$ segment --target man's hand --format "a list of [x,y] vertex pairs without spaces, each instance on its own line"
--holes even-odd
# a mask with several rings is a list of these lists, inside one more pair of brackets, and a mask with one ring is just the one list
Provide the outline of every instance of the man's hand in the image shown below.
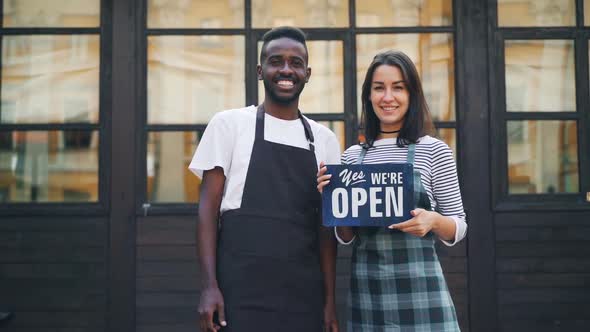
[[[200,298],[199,311],[200,330],[203,332],[214,332],[219,330],[228,324],[225,320],[224,303],[222,294],[218,287],[204,288]],[[218,322],[213,321],[214,312],[217,312]]]
[[336,314],[336,309],[334,304],[329,304],[331,305],[325,305],[324,310],[324,331],[327,332],[338,332],[339,330]]

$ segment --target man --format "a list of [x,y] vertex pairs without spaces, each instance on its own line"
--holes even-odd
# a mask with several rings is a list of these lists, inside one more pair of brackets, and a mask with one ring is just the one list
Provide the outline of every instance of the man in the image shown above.
[[321,225],[319,213],[320,196],[316,188],[316,173],[320,162],[339,163],[340,150],[337,138],[330,130],[301,115],[298,109],[299,97],[311,74],[305,37],[301,30],[289,27],[271,29],[264,36],[257,73],[265,88],[265,99],[261,105],[217,113],[208,125],[189,168],[202,178],[197,238],[203,286],[199,308],[201,331],[227,331],[304,332],[337,331],[334,298],[335,260],[335,243],[332,233]]

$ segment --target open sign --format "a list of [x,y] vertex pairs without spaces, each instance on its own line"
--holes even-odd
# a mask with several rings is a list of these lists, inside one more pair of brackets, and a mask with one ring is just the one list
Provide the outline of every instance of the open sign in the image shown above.
[[409,163],[389,163],[385,164],[337,165],[327,165],[327,174],[333,174],[329,184],[324,187],[322,197],[323,225],[328,226],[377,226],[382,227],[407,220],[411,218],[410,213],[414,206],[413,165]]

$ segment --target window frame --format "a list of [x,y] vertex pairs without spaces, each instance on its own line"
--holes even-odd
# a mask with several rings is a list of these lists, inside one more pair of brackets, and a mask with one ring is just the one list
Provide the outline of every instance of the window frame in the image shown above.
[[[258,86],[256,68],[258,61],[258,43],[269,28],[252,28],[252,0],[244,0],[244,26],[240,28],[203,29],[197,28],[147,28],[148,0],[143,0],[141,14],[139,58],[141,71],[139,79],[139,97],[138,128],[140,128],[140,136],[139,157],[136,164],[138,172],[136,203],[136,216],[159,215],[198,215],[198,204],[188,202],[168,203],[147,203],[147,140],[149,131],[185,131],[204,130],[207,124],[147,124],[147,40],[149,36],[165,36],[240,35],[245,37],[245,78],[246,84],[245,105],[253,105],[258,103]],[[464,108],[460,102],[459,63],[461,53],[457,51],[458,40],[457,25],[458,1],[452,0],[453,19],[451,25],[445,26],[385,27],[356,27],[356,0],[348,0],[349,27],[327,28],[302,28],[310,41],[339,41],[343,42],[343,99],[344,110],[340,113],[321,113],[305,114],[311,119],[318,121],[344,121],[345,141],[346,148],[357,142],[359,130],[358,125],[357,98],[356,82],[358,78],[356,72],[356,37],[361,34],[438,33],[448,33],[452,35],[454,68],[455,121],[438,121],[434,123],[436,128],[454,129],[457,153],[456,160],[460,170],[460,152],[461,147],[460,132],[461,112]]]
[[[109,0],[100,0],[100,21],[98,27],[85,28],[67,27],[32,27],[4,28],[3,23],[3,1],[0,1],[0,55],[2,51],[2,41],[4,36],[55,35],[97,35],[99,39],[99,93],[98,104],[99,118],[98,123],[42,123],[20,124],[0,124],[0,132],[27,131],[62,131],[67,130],[98,131],[99,138],[98,149],[98,201],[85,203],[67,202],[22,202],[0,203],[0,216],[29,216],[33,215],[68,216],[72,215],[93,216],[107,216],[110,208],[110,180],[111,171],[110,167],[111,125],[111,103],[112,95],[111,91],[112,49],[112,6]],[[0,56],[0,73],[2,69],[2,60]],[[0,79],[0,90],[3,83]]]
[[[590,206],[586,200],[586,192],[590,191],[590,144],[589,140],[590,120],[589,61],[588,44],[590,40],[590,27],[584,27],[583,0],[576,0],[576,25],[569,27],[498,27],[498,7],[497,0],[490,2],[490,21],[493,44],[488,48],[490,64],[490,105],[491,133],[490,142],[492,154],[491,158],[492,164],[500,165],[492,170],[492,207],[495,212],[514,211],[542,211],[575,210],[589,210]],[[579,193],[508,194],[508,153],[507,122],[514,120],[575,120],[577,126]],[[576,112],[507,112],[505,74],[505,40],[565,40],[572,41],[574,46],[574,65],[576,94],[575,98]]]

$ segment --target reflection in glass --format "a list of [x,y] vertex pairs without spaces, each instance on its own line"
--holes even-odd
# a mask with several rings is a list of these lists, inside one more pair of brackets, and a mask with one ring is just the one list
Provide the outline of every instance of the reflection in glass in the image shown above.
[[98,131],[11,131],[9,132],[0,132],[0,202],[6,203],[25,202],[98,202]]
[[342,121],[319,121],[317,122],[325,126],[333,132],[336,136],[337,137],[340,144],[340,148],[342,152],[344,151],[346,146],[345,135],[345,129],[344,122]]
[[434,121],[453,121],[455,117],[455,97],[453,39],[451,34],[443,33],[422,33],[420,34],[361,34],[357,36],[357,96],[359,120],[362,109],[360,100],[362,86],[368,67],[376,54],[386,50],[400,50],[407,54],[415,64],[422,81],[425,96]]
[[444,142],[450,147],[453,152],[453,153],[455,160],[457,159],[456,138],[456,130],[453,128],[437,128],[436,130],[437,134],[436,137]]
[[528,112],[547,112],[576,111],[575,98],[574,45],[572,40],[506,40],[505,45],[505,67],[506,101],[507,111]]
[[575,0],[498,0],[498,26],[524,27],[529,26],[573,26],[576,24],[575,9]]
[[227,109],[245,107],[244,38],[241,36],[222,36],[208,35],[206,36],[154,36],[148,37],[148,122],[154,124],[206,124],[215,113]]
[[[343,47],[341,41],[306,41],[309,54],[309,66],[312,71],[311,76],[300,96],[299,103],[299,107],[304,114],[319,113],[344,113],[343,98],[344,85],[343,64]],[[264,85],[262,81],[258,81],[258,99],[260,104],[264,99]],[[260,53],[262,42],[258,42],[258,56]]]
[[0,123],[57,123],[72,122],[97,123],[99,116],[99,35],[32,35],[30,36],[3,36],[2,41],[2,75]]
[[507,125],[508,147],[508,177],[509,185],[508,189],[510,194],[568,193],[579,192],[577,128],[575,121],[538,121],[508,121]]
[[155,0],[148,0],[148,28],[200,28],[205,29],[228,28],[243,28],[244,24],[244,1],[226,0],[218,0],[214,1],[206,0],[171,0],[167,1]]
[[188,170],[189,165],[197,146],[201,136],[201,132],[149,132],[148,137],[147,170],[147,197],[150,202],[162,203],[199,202],[200,179]]
[[452,25],[452,0],[429,0],[427,1],[419,0],[356,0],[356,25],[360,27],[393,27],[416,26],[448,26]]
[[304,1],[278,0],[252,0],[252,24],[254,28],[267,28],[281,26],[296,26],[300,28],[323,27],[327,28],[342,27],[346,27],[349,25],[348,8],[348,0],[326,0]]
[[9,0],[2,3],[3,9],[3,27],[98,27],[100,24],[100,0],[78,0],[74,1],[68,0]]

